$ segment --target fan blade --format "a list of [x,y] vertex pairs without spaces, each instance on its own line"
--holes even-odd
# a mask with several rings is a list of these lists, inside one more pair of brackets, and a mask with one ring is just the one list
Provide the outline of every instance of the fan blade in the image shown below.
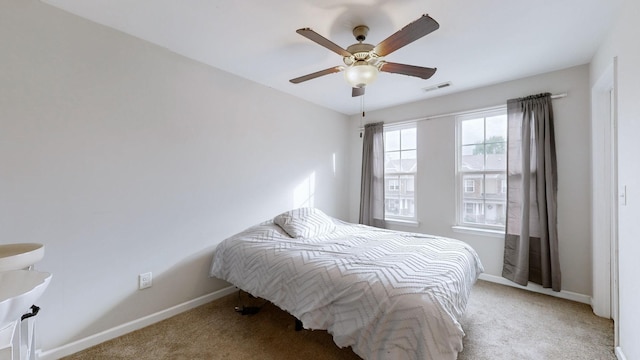
[[323,70],[309,74],[296,78],[290,80],[290,82],[296,84],[309,80],[322,76],[342,71],[344,69],[340,66],[335,66],[337,67],[334,67]]
[[426,14],[403,28],[378,44],[373,50],[378,56],[385,56],[402,47],[436,30],[439,28],[439,24]]
[[303,28],[296,31],[296,32],[301,35],[332,51],[344,57],[348,57],[353,55],[347,51],[309,28]]
[[436,72],[437,68],[431,68],[395,63],[389,62],[385,62],[382,66],[380,70],[384,72],[394,73],[417,77],[424,79],[428,79]]
[[365,91],[365,87],[353,87],[352,90],[352,97],[356,97],[364,95]]

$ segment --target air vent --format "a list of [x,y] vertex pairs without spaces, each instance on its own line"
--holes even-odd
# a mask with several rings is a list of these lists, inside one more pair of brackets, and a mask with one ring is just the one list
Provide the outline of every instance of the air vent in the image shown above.
[[435,90],[437,90],[448,87],[452,85],[451,82],[446,82],[444,83],[439,84],[429,87],[423,88],[423,91],[427,92]]

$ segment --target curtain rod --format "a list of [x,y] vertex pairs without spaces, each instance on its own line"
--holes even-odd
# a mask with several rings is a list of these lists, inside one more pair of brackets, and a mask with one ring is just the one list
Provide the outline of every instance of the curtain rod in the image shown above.
[[[478,109],[456,112],[442,114],[430,116],[407,120],[403,120],[394,122],[385,123],[385,125],[400,125],[413,123],[421,121],[436,119],[444,117],[456,116],[488,111],[501,109],[506,107],[506,103],[502,105],[499,105]],[[552,99],[557,99],[567,97],[568,93],[563,93],[550,95]],[[365,128],[361,127],[357,130],[361,131]]]

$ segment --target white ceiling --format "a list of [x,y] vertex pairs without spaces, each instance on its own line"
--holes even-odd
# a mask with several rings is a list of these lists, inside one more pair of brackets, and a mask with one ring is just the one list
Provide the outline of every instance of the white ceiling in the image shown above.
[[[363,24],[370,28],[366,42],[374,45],[426,13],[439,22],[441,28],[387,56],[387,61],[437,68],[436,75],[427,80],[397,74],[381,73],[376,82],[367,87],[365,100],[368,111],[588,63],[612,24],[618,0],[370,0],[134,0],[42,0],[47,3],[96,22],[167,48],[179,54],[345,114],[357,114],[361,107],[360,98],[351,98],[351,89],[339,72],[295,85],[287,80],[343,63],[340,56],[297,34],[296,29],[308,27],[344,48],[356,42],[351,32],[353,27]],[[451,81],[452,87],[426,93],[423,88]]]

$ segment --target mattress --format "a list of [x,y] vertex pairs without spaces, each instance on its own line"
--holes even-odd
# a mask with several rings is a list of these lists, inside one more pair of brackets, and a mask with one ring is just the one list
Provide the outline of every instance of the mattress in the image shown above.
[[455,359],[463,347],[462,340],[464,333],[459,320],[464,313],[471,288],[484,269],[477,254],[467,243],[453,239],[416,233],[401,232],[348,223],[329,217],[330,224],[319,231],[312,231],[318,225],[312,223],[306,237],[292,237],[290,229],[271,220],[253,226],[221,242],[215,249],[210,275],[227,281],[250,294],[267,300],[299,319],[305,328],[327,330],[339,347],[351,346],[354,352],[365,359]]

